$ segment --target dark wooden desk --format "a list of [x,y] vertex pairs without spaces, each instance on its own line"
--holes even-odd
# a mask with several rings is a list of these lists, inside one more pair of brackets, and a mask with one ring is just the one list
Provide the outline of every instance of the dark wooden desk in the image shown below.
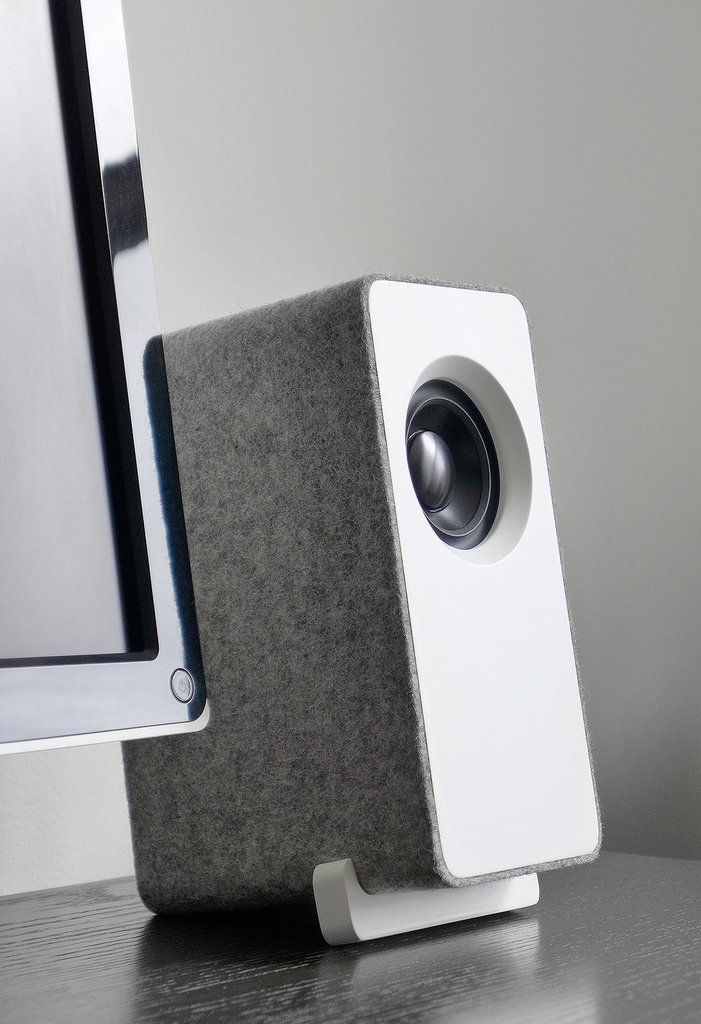
[[570,1024],[574,1022],[697,1023],[701,1020],[701,863],[607,854],[592,866],[543,875],[541,905],[530,911],[337,950],[324,947],[311,912],[267,912],[243,918],[155,919],[141,906],[130,879],[43,892],[0,901],[0,1020],[5,1024],[134,1022],[289,1021],[450,1021]]

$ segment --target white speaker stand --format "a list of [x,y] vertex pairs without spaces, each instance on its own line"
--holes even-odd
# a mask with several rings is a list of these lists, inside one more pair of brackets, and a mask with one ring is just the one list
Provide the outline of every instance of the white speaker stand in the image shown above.
[[535,905],[539,898],[538,876],[533,873],[464,887],[409,890],[369,895],[359,884],[352,860],[344,859],[315,866],[313,877],[313,888],[318,918],[323,936],[330,945],[344,945],[525,908]]

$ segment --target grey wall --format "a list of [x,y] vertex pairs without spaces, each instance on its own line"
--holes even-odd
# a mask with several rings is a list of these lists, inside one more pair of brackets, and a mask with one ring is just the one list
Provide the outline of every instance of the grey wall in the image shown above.
[[[611,848],[701,857],[701,536],[697,526],[701,507],[700,376],[701,5],[697,3],[534,3],[359,0],[236,0],[124,0],[161,316],[167,330],[377,269],[511,287],[525,300],[532,325],[564,551],[597,763],[607,842]],[[90,769],[114,808],[92,871],[114,873],[115,826],[120,866],[130,867],[116,757],[108,749],[91,753]],[[78,752],[53,754],[54,783],[82,779]],[[63,881],[53,838],[47,861],[27,877],[32,885]],[[18,806],[16,828],[40,836],[37,815]],[[65,832],[80,813],[70,808],[50,825]],[[35,761],[27,756],[16,783],[35,778]],[[0,760],[0,804],[8,772]]]

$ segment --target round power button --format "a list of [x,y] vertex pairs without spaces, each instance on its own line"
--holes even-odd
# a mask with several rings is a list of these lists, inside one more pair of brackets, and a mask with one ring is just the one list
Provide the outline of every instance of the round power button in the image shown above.
[[176,699],[184,703],[189,702],[193,697],[195,688],[193,679],[189,672],[185,669],[179,668],[173,672],[170,682],[172,691]]

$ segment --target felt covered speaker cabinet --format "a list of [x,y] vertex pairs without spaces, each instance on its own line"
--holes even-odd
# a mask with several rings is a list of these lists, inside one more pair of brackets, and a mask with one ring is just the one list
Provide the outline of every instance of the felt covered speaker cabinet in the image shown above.
[[352,861],[357,886],[371,896],[489,884],[594,857],[600,842],[599,818],[559,551],[527,321],[521,304],[511,294],[373,276],[177,333],[164,341],[182,491],[211,720],[203,733],[130,743],[124,752],[139,887],[146,904],[158,911],[213,909],[309,899],[315,867]]

